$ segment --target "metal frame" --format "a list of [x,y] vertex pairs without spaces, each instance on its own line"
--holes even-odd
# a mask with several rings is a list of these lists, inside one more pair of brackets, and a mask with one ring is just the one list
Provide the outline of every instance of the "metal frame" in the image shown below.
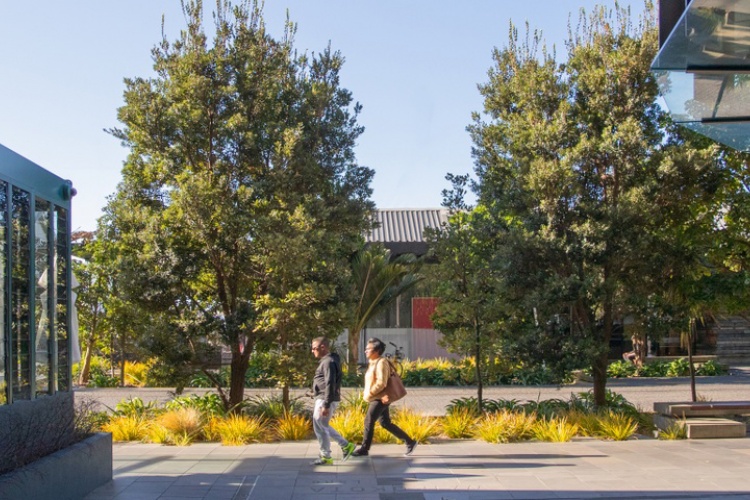
[[[71,287],[72,279],[71,250],[71,198],[75,193],[70,182],[55,175],[27,159],[0,145],[0,180],[5,182],[6,201],[5,218],[7,224],[5,239],[5,281],[1,286],[5,286],[5,314],[4,359],[0,360],[5,368],[5,391],[8,405],[13,403],[12,383],[15,375],[15,368],[11,362],[14,333],[12,329],[12,297],[13,291],[11,270],[13,269],[14,258],[12,250],[13,238],[12,224],[13,202],[13,189],[17,188],[29,193],[29,247],[28,252],[29,264],[27,272],[29,319],[29,368],[30,400],[38,398],[36,383],[36,343],[37,339],[36,302],[36,203],[37,197],[49,202],[47,232],[47,269],[48,277],[47,294],[48,334],[49,379],[46,393],[51,394],[61,391],[57,342],[57,296],[57,286],[56,259],[62,258],[65,264],[66,308],[67,351],[69,359],[72,351],[72,317],[73,309]],[[56,206],[64,209],[66,214],[64,232],[64,255],[58,255],[60,229],[57,224],[51,224],[56,218]],[[72,389],[72,365],[68,359],[65,387],[68,392]]]

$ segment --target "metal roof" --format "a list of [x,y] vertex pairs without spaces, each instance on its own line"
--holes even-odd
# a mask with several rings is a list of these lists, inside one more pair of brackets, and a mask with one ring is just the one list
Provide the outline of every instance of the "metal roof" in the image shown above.
[[391,250],[393,256],[405,253],[413,253],[419,256],[425,254],[427,250],[427,245],[423,233],[426,228],[438,229],[442,224],[447,222],[449,213],[447,209],[377,209],[374,214],[378,226],[365,236],[367,243],[383,243],[385,247]]

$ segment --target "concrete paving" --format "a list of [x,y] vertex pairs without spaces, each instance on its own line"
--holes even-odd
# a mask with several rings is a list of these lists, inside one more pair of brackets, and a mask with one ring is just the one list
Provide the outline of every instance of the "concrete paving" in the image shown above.
[[[124,443],[114,444],[114,481],[89,494],[85,500],[174,500],[191,498],[209,500],[438,500],[641,498],[662,499],[692,498],[711,499],[750,499],[750,438],[704,440],[660,441],[644,435],[622,443],[580,437],[569,443],[528,442],[507,444],[490,444],[473,440],[435,440],[430,444],[419,445],[413,456],[403,457],[404,445],[374,444],[370,457],[336,461],[333,466],[314,466],[309,463],[318,455],[316,440],[227,447],[214,443],[200,443],[185,447]],[[654,401],[689,401],[689,382],[683,378],[611,381],[609,387],[649,411]],[[711,401],[749,399],[750,377],[746,371],[734,371],[732,376],[699,379],[698,392]],[[474,396],[476,388],[412,388],[403,405],[428,414],[443,414],[445,405],[456,397]],[[517,387],[489,388],[484,395],[489,398],[526,399],[568,398],[572,393],[590,390],[590,383],[561,387]],[[78,391],[77,396],[113,404],[126,397],[139,396],[146,400],[168,399],[168,390],[91,390]],[[247,391],[251,394],[272,392]]]
[[174,500],[191,498],[209,500],[233,499],[272,500],[439,500],[640,498],[663,499],[689,498],[718,499],[750,498],[750,439],[667,441],[645,439],[611,442],[586,438],[567,443],[546,443],[532,442],[493,445],[478,441],[443,441],[418,446],[412,457],[403,457],[403,445],[373,445],[370,457],[352,458],[346,462],[336,461],[333,466],[314,466],[309,463],[317,456],[317,443],[313,441],[276,443],[231,447],[205,443],[184,447],[169,447],[147,444],[115,444],[114,449],[114,481],[87,495],[86,500]]

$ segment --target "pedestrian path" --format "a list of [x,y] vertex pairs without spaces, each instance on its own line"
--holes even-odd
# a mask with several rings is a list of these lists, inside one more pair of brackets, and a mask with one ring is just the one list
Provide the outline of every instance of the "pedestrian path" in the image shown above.
[[214,443],[201,443],[186,447],[171,447],[149,444],[114,444],[114,481],[92,492],[85,500],[175,500],[179,499],[234,500],[441,500],[639,498],[662,499],[695,498],[716,500],[750,498],[750,439],[663,441],[647,438],[618,442],[581,438],[568,443],[531,443],[493,444],[470,440],[445,440],[419,445],[413,456],[403,457],[404,445],[374,444],[370,457],[338,461],[332,466],[314,466],[309,464],[318,454],[315,440],[227,447]]

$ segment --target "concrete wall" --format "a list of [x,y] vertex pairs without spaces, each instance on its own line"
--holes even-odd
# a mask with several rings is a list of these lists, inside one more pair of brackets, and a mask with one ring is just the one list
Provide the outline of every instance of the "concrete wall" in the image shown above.
[[72,392],[62,392],[28,401],[17,401],[9,405],[0,405],[0,473],[7,470],[66,446],[73,442],[74,410],[74,398]]

